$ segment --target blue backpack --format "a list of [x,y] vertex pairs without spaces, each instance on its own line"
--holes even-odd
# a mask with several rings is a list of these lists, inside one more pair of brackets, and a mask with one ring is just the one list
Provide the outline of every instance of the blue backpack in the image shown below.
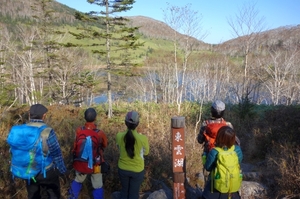
[[7,138],[7,142],[10,146],[11,160],[11,170],[13,177],[24,179],[30,181],[31,178],[35,181],[34,177],[41,173],[46,177],[46,169],[52,165],[52,159],[49,155],[48,145],[47,145],[46,141],[49,135],[51,128],[46,128],[47,126],[43,123],[31,123],[27,124],[17,125],[12,127]]

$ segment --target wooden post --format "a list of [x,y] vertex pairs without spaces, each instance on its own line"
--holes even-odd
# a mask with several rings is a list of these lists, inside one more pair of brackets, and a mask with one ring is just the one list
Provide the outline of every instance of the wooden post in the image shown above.
[[185,199],[185,185],[184,187],[185,179],[185,118],[183,117],[175,117],[171,118],[171,124],[172,144],[172,148],[173,154],[172,152],[173,170],[173,177],[174,181],[173,188],[173,199]]

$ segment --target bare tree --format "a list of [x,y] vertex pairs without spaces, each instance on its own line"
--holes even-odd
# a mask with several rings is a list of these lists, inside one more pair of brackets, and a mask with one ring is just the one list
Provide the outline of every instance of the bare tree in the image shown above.
[[139,77],[134,78],[134,80],[135,80],[133,85],[128,88],[135,93],[135,96],[142,101],[147,102],[149,101],[158,102],[158,78],[156,70],[151,69],[147,69],[143,78]]
[[[172,71],[174,75],[175,88],[176,98],[176,102],[178,109],[178,113],[179,115],[183,98],[183,95],[186,83],[185,81],[189,58],[191,54],[194,50],[195,42],[194,38],[200,39],[200,37],[205,38],[206,34],[201,35],[202,31],[203,33],[201,25],[202,16],[199,16],[197,11],[193,11],[191,8],[191,4],[187,4],[186,6],[182,7],[173,6],[169,4],[167,8],[164,12],[164,20],[173,30],[174,35],[172,39],[174,47],[174,70]],[[181,59],[183,60],[180,68],[179,66],[179,60]],[[183,53],[178,53],[179,48]]]
[[249,2],[244,4],[242,8],[240,8],[238,13],[233,17],[228,18],[228,23],[232,29],[233,35],[241,39],[240,46],[242,51],[243,63],[243,83],[241,93],[237,93],[243,97],[240,98],[248,97],[249,92],[253,91],[254,89],[253,85],[253,81],[251,81],[251,74],[249,74],[251,66],[249,62],[249,57],[251,53],[259,35],[265,28],[265,17],[260,17],[259,12],[256,8],[256,3]]
[[35,63],[39,56],[41,55],[37,55],[42,51],[35,48],[34,44],[34,40],[39,37],[37,29],[34,27],[22,26],[18,26],[18,30],[19,34],[18,38],[20,41],[20,46],[11,45],[9,49],[14,55],[9,62],[12,67],[12,73],[14,80],[18,86],[16,87],[17,91],[16,93],[19,99],[19,103],[25,103],[34,104],[40,101],[39,97],[40,95],[37,91],[37,86],[35,80],[35,73],[42,72],[40,68]]
[[69,104],[79,99],[81,95],[80,86],[86,86],[86,90],[90,89],[90,86],[84,81],[80,75],[83,70],[82,68],[84,60],[79,56],[80,51],[77,49],[73,49],[67,48],[69,49],[59,49],[59,62],[54,68],[53,73],[55,78],[53,80],[53,90],[55,94],[56,101],[63,102],[65,104]]
[[9,50],[10,46],[14,44],[14,41],[12,33],[4,26],[0,25],[0,107],[5,106],[7,106],[11,105],[17,101],[17,99],[14,94],[14,88],[13,80],[11,77],[11,68],[8,62],[9,62],[9,58],[12,56]]
[[269,50],[269,56],[258,59],[259,64],[261,68],[261,73],[256,75],[261,78],[270,94],[271,103],[275,105],[281,104],[290,105],[298,101],[297,96],[299,92],[299,86],[297,89],[297,85],[299,85],[299,78],[297,74],[299,74],[299,59],[298,59],[300,51],[296,48],[288,48],[284,49]]

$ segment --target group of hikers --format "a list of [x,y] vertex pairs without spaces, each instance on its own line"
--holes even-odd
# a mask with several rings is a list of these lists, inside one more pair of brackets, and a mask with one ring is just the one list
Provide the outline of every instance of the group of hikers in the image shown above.
[[[69,172],[65,166],[62,153],[55,131],[45,123],[45,120],[48,110],[43,104],[35,104],[30,107],[29,114],[29,123],[13,126],[8,134],[7,141],[10,147],[11,157],[11,168],[12,176],[26,180],[27,199],[37,199],[42,198],[57,199],[61,198],[60,183],[60,178],[65,180],[69,178]],[[240,197],[238,190],[240,189],[242,177],[240,166],[243,157],[239,141],[231,124],[223,119],[225,109],[225,105],[222,101],[216,100],[211,107],[211,118],[204,121],[197,138],[198,142],[204,146],[202,158],[203,167],[206,171],[210,172],[202,195],[202,199],[221,199],[226,198],[239,199]],[[73,167],[75,171],[75,177],[71,182],[66,198],[71,199],[79,198],[83,183],[89,174],[90,175],[92,187],[92,194],[94,199],[104,199],[103,179],[103,175],[109,169],[109,165],[105,160],[103,155],[104,151],[108,144],[108,140],[106,135],[103,131],[99,129],[95,123],[98,114],[94,108],[87,108],[84,113],[85,124],[76,129],[74,145],[72,150],[73,160]],[[126,131],[117,133],[116,138],[116,143],[119,150],[118,169],[118,174],[122,188],[120,194],[120,199],[139,199],[139,191],[145,175],[144,164],[144,156],[148,155],[149,151],[149,145],[148,138],[140,133],[138,133],[136,129],[139,124],[139,114],[135,111],[131,111],[126,114],[125,119]]]

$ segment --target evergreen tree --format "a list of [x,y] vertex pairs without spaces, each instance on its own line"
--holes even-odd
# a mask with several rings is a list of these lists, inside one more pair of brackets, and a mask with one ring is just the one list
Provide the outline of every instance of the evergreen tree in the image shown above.
[[98,58],[106,63],[107,73],[107,85],[108,107],[108,117],[111,118],[112,116],[112,87],[111,72],[112,68],[122,65],[123,66],[129,66],[133,64],[130,63],[128,58],[130,50],[134,50],[143,45],[144,44],[137,42],[138,38],[135,33],[139,27],[129,27],[129,19],[123,17],[115,16],[116,13],[123,12],[130,10],[135,2],[134,0],[87,0],[88,3],[96,5],[103,7],[103,10],[97,11],[92,11],[88,13],[83,14],[78,12],[74,15],[78,19],[87,22],[87,24],[97,24],[97,28],[89,26],[90,27],[84,27],[82,33],[78,34],[72,33],[77,39],[81,39],[88,38],[98,42],[93,43],[92,46],[94,47],[92,51]]

